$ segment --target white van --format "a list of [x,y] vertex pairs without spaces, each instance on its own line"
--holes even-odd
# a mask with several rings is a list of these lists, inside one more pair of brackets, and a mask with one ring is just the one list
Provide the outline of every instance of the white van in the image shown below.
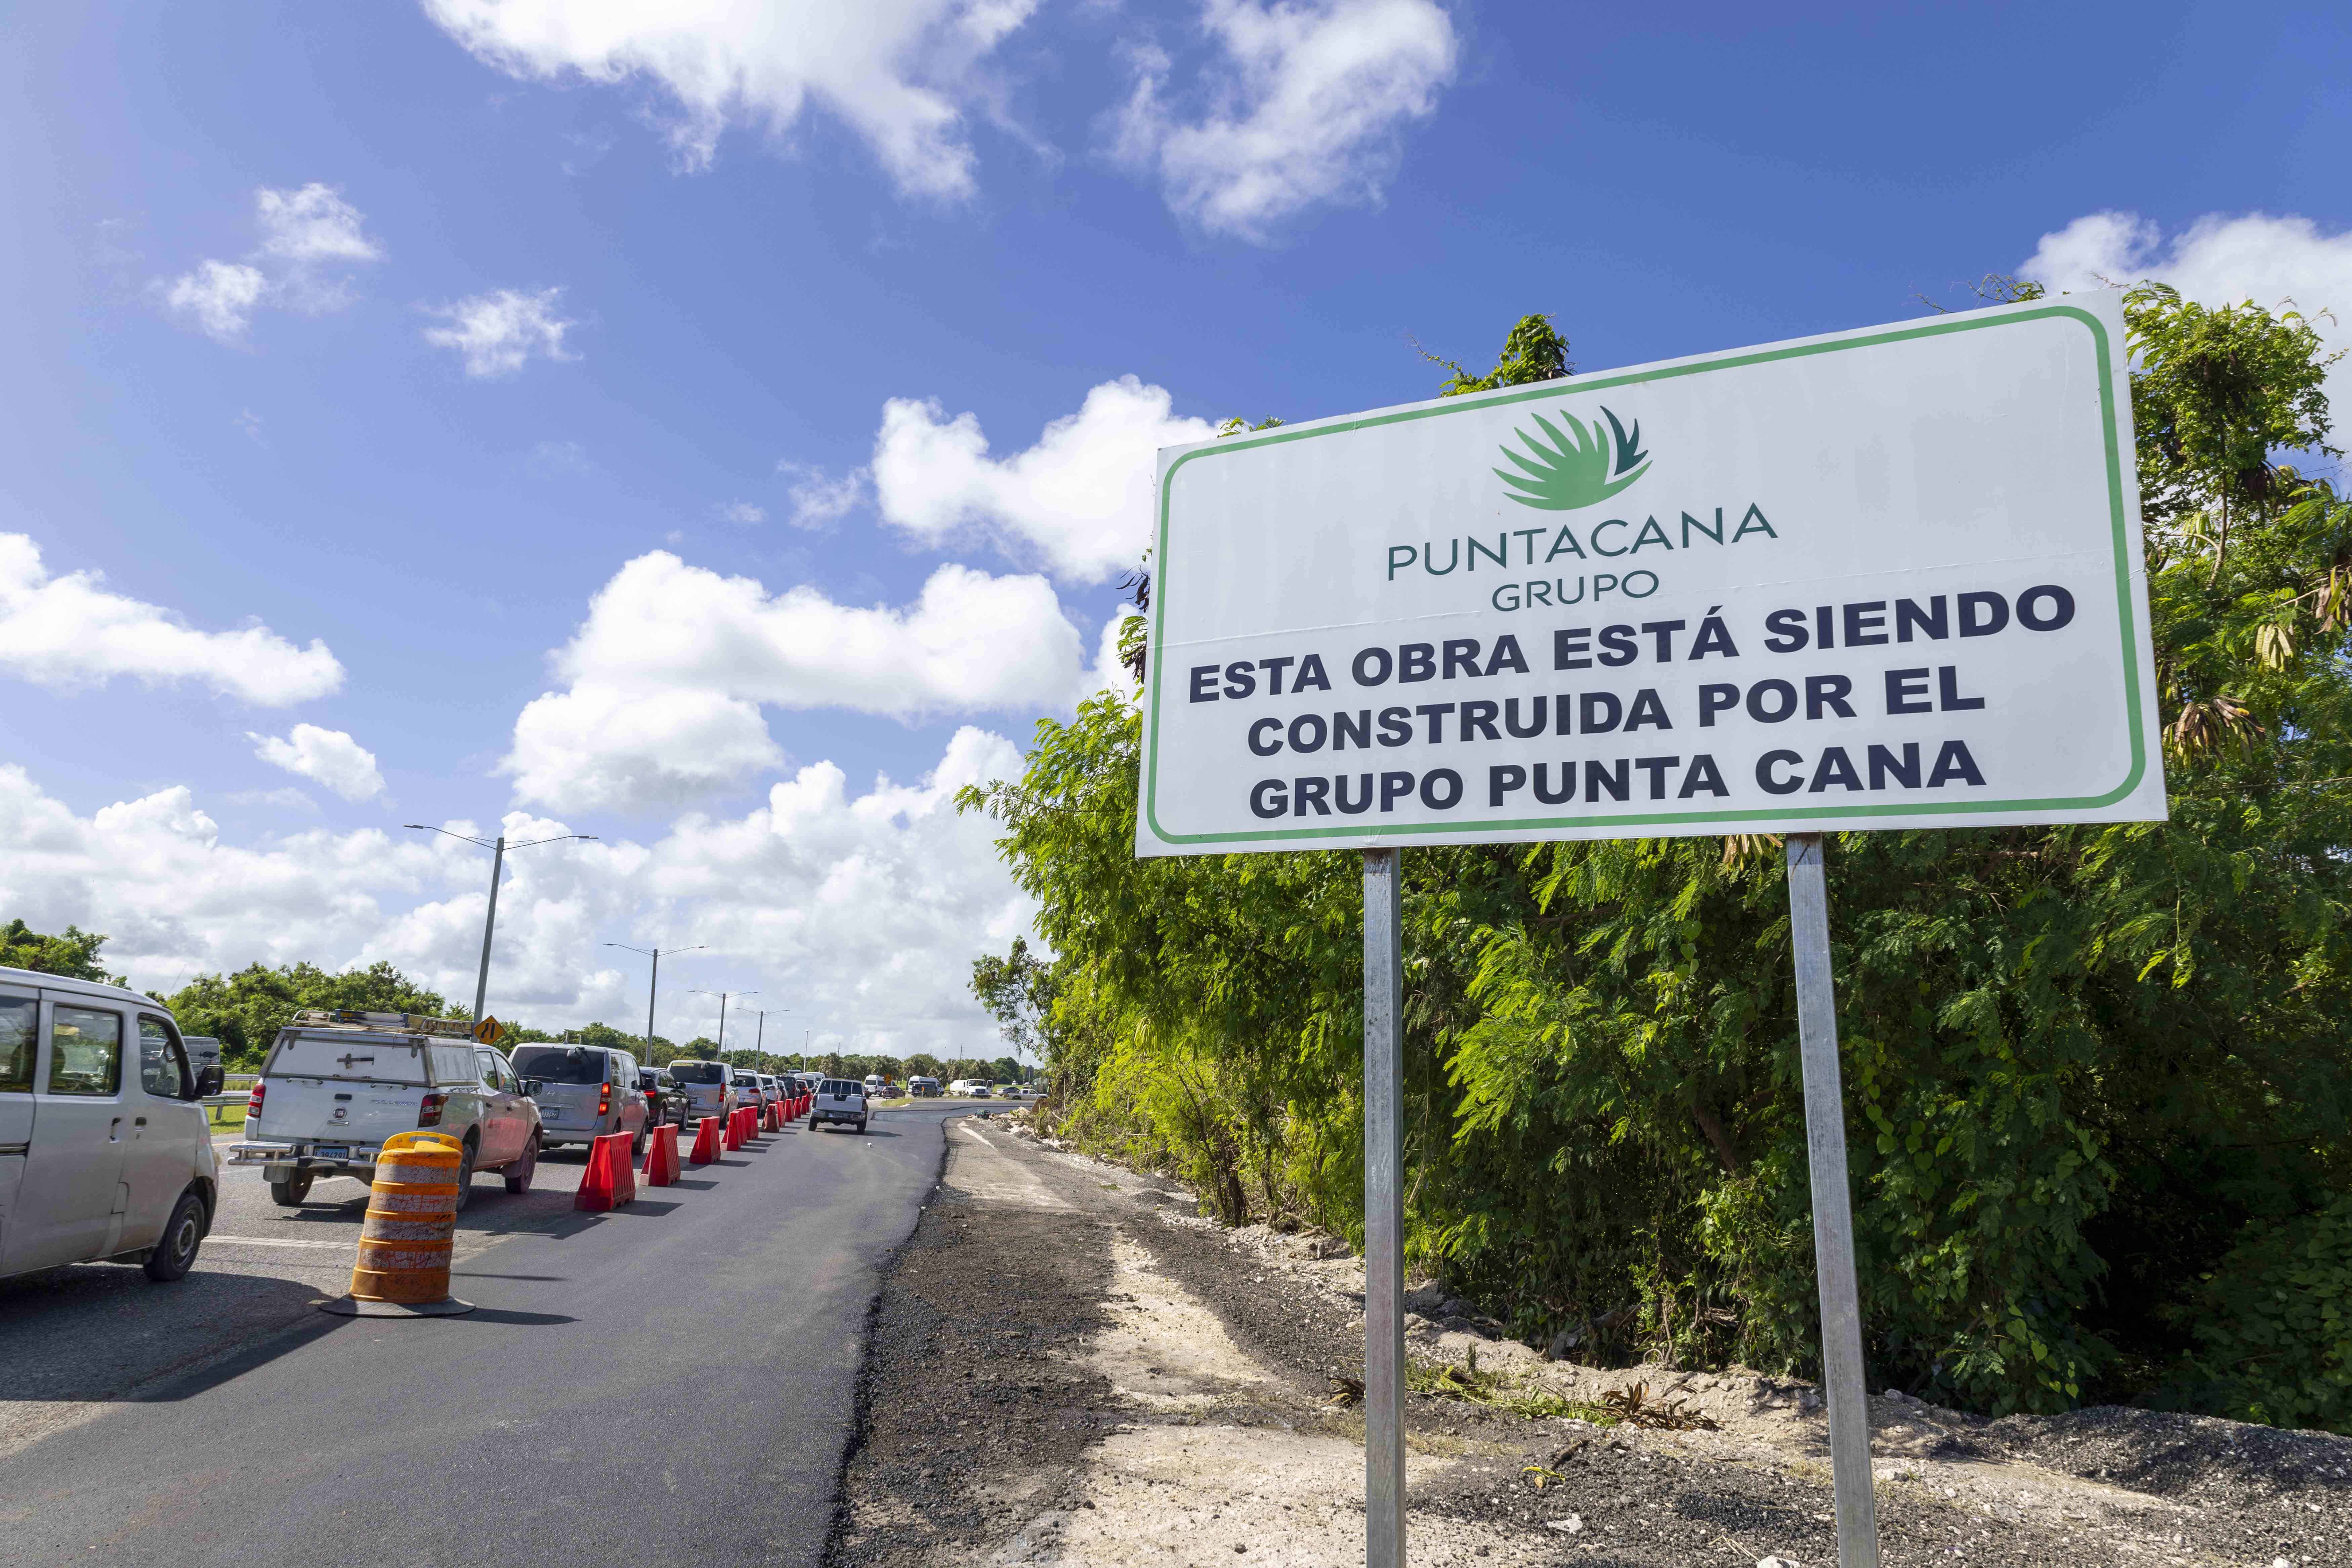
[[156,1281],[177,1281],[192,1268],[217,1202],[217,1171],[202,1097],[220,1091],[220,1069],[192,1070],[176,1023],[163,1005],[127,989],[0,966],[0,1278],[87,1260],[138,1261]]

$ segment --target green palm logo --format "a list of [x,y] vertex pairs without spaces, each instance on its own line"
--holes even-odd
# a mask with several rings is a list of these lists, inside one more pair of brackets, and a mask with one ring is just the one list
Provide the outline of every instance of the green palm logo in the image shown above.
[[1514,429],[1532,457],[1507,446],[1499,449],[1523,473],[1492,470],[1515,489],[1510,500],[1541,510],[1566,510],[1589,506],[1612,497],[1639,479],[1649,467],[1649,455],[1641,448],[1639,421],[1629,433],[1613,413],[1601,408],[1614,440],[1603,436],[1598,419],[1589,426],[1562,411],[1558,426],[1540,414],[1531,416],[1549,438],[1549,445],[1523,430]]

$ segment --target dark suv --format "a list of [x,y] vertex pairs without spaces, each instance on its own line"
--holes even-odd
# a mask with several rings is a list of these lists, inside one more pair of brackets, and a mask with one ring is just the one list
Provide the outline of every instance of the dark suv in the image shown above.
[[640,1088],[645,1094],[651,1112],[649,1125],[658,1126],[667,1121],[684,1128],[688,1121],[687,1097],[667,1070],[657,1067],[641,1066],[638,1073]]

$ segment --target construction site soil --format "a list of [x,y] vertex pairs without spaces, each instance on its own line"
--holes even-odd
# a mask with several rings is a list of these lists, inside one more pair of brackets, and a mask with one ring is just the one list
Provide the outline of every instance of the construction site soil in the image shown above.
[[[827,1562],[846,1568],[1029,1563],[1165,1568],[1241,1563],[1346,1568],[1363,1561],[1362,1422],[1347,1385],[1362,1373],[1362,1265],[1332,1238],[1226,1229],[1199,1218],[1193,1196],[1171,1184],[1063,1151],[997,1119],[950,1122],[941,1183],[893,1263],[875,1309]],[[1408,1396],[1408,1559],[1415,1564],[1577,1564],[1598,1568],[1817,1568],[1835,1562],[1825,1428],[1816,1391],[1800,1380],[1654,1367],[1606,1370],[1546,1359],[1429,1286],[1409,1296],[1408,1342],[1424,1392]],[[1890,1394],[1872,1400],[1878,1521],[1887,1568],[1964,1563],[1995,1567],[2352,1564],[2352,1439],[2113,1406],[1995,1422]],[[1609,1415],[1635,1399],[1633,1422]]]

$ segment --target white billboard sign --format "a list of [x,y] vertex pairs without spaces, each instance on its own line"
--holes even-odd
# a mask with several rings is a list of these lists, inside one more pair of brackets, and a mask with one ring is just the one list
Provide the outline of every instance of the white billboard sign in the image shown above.
[[1138,848],[1144,855],[1548,839],[2148,819],[2165,816],[2120,300],[2103,293],[2049,300],[1414,405],[1162,450]]

